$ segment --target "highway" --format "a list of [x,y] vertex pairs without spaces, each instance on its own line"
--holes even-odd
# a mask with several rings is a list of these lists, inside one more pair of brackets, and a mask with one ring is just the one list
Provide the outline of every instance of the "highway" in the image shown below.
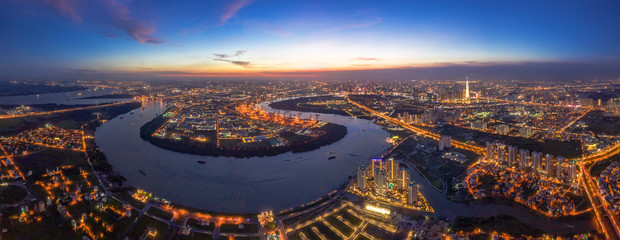
[[33,116],[39,116],[55,114],[64,113],[74,111],[93,109],[106,107],[120,105],[132,102],[134,101],[122,101],[124,102],[119,102],[90,106],[80,107],[65,109],[50,111],[39,112],[23,114],[13,115],[4,115],[0,116],[0,119],[4,119],[17,118]]
[[589,174],[589,168],[587,168],[581,163],[582,175],[581,180],[587,195],[592,205],[593,211],[594,209],[596,219],[599,226],[604,234],[606,239],[620,239],[620,229],[619,229],[614,216],[610,213],[603,201],[602,196],[598,193],[596,185],[594,184],[590,175]]
[[[348,97],[346,97],[347,101],[360,108],[364,109],[372,114],[380,117],[415,133],[437,140],[441,137],[439,134],[432,132],[416,127],[394,118],[388,116],[356,102],[352,100]],[[485,149],[483,147],[477,146],[454,140],[451,140],[452,146],[457,148],[467,150],[479,154],[483,155],[485,153]]]
[[[604,160],[615,155],[620,154],[620,144],[616,143],[602,151],[594,154],[577,159],[581,168],[582,172],[580,180],[586,192],[586,194],[593,207],[596,219],[599,226],[606,239],[620,239],[620,229],[617,223],[616,218],[609,210],[598,190],[597,186],[592,179],[589,173],[590,169],[585,167],[585,164],[593,163]],[[412,126],[397,119],[388,116],[356,102],[347,97],[348,102],[373,114],[416,133],[438,140],[440,135],[417,127]],[[452,145],[457,148],[471,151],[480,154],[485,154],[484,148],[452,140]],[[585,113],[563,128],[564,129],[585,115]]]
[[586,164],[593,163],[604,160],[615,155],[620,154],[620,143],[616,143],[604,149],[603,151],[588,155],[579,159],[579,162]]

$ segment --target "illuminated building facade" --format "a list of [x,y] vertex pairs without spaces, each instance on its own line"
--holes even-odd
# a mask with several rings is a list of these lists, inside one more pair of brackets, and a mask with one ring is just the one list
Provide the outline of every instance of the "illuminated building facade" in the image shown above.
[[401,168],[392,158],[386,160],[378,159],[373,159],[370,164],[366,169],[362,164],[358,167],[356,179],[357,180],[356,189],[360,192],[366,194],[374,195],[378,197],[386,197],[392,199],[398,199],[405,204],[412,204],[418,201],[418,189],[417,184],[413,183],[410,178],[410,171],[406,168]]

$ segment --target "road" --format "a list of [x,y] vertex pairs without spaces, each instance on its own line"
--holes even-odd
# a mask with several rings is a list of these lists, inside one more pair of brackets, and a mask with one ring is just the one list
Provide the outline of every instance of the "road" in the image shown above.
[[599,226],[605,235],[606,239],[620,239],[620,230],[617,225],[614,217],[607,208],[601,195],[598,193],[596,185],[594,184],[590,175],[589,174],[590,169],[585,167],[583,163],[580,166],[582,170],[582,178],[580,179],[583,185],[587,195],[593,207],[595,214],[596,219]]
[[[406,123],[402,121],[388,116],[356,102],[352,100],[348,97],[346,97],[347,101],[360,108],[364,109],[372,114],[380,117],[404,128],[427,137],[437,140],[440,138],[439,134],[416,127]],[[481,155],[485,153],[485,149],[482,147],[454,140],[451,140],[452,146],[457,147],[455,148],[467,150]]]
[[132,102],[134,101],[124,101],[122,102],[118,102],[106,104],[97,105],[82,107],[80,107],[65,109],[51,111],[39,112],[23,114],[13,115],[4,115],[0,116],[0,119],[4,119],[17,118],[33,116],[39,116],[55,114],[70,112],[75,111],[93,109],[106,107],[120,105]]
[[[567,221],[558,221],[551,223],[546,218],[537,216],[533,214],[518,208],[500,204],[477,204],[465,205],[452,202],[448,200],[438,191],[431,189],[432,184],[422,181],[420,186],[420,190],[437,211],[437,214],[453,218],[457,216],[486,217],[495,213],[500,212],[515,217],[521,221],[533,227],[539,227],[547,231],[560,232],[571,231],[566,227],[569,225],[578,225]],[[439,134],[435,133],[416,127],[393,118],[353,101],[347,97],[347,100],[354,105],[395,124],[414,132],[435,139],[439,139]],[[617,225],[614,224],[614,220],[607,212],[603,205],[603,211],[597,208],[594,208],[598,220],[607,239],[618,239]],[[593,162],[608,158],[616,154],[620,153],[620,144],[617,144],[594,156],[583,158],[584,162],[589,161]],[[452,140],[452,145],[457,148],[468,150],[481,155],[485,153],[484,148],[477,146],[457,141]],[[584,184],[591,202],[598,202],[597,206],[601,207],[600,200],[595,195],[594,186],[591,182],[590,184]],[[413,174],[420,180],[423,176],[419,172],[413,170]],[[414,166],[412,166],[405,162],[411,169]]]

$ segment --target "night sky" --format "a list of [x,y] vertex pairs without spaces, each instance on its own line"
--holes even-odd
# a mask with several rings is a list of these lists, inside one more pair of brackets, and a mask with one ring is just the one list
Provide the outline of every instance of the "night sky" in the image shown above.
[[0,6],[0,79],[76,80],[128,80],[262,77],[267,78],[337,78],[341,79],[386,78],[451,78],[468,75],[483,78],[540,78],[618,77],[620,72],[620,1],[362,1],[188,0],[179,1],[141,0],[2,0]]

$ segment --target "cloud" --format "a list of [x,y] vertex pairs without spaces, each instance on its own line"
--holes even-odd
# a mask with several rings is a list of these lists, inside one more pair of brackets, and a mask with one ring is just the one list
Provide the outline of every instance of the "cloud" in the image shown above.
[[246,6],[247,6],[252,3],[253,0],[235,0],[234,2],[226,7],[225,11],[220,17],[220,24],[224,24],[231,18],[239,11]]
[[380,60],[378,58],[364,57],[359,57],[354,60],[367,61],[376,61]]
[[140,43],[159,44],[163,42],[159,38],[152,36],[156,31],[155,26],[146,22],[139,20],[130,17],[131,12],[126,4],[123,4],[115,0],[104,0],[107,4],[109,11],[109,17],[111,26],[122,29],[124,31],[130,36]]
[[250,62],[246,61],[238,61],[226,59],[217,58],[212,60],[219,61],[228,62],[235,65],[242,67],[247,68],[250,66]]
[[[112,31],[120,30],[138,42],[148,44],[159,44],[164,42],[157,37],[153,36],[156,32],[156,28],[154,24],[134,18],[126,1],[112,0],[91,0],[87,1],[75,0],[43,0],[42,2],[59,10],[60,15],[69,18],[78,23],[82,23],[99,25],[113,30],[102,31],[98,30],[94,31],[106,36],[111,37],[116,37],[120,35]],[[83,7],[78,10],[77,5]]]
[[250,67],[250,62],[246,61],[234,60],[228,59],[232,57],[237,57],[241,56],[247,52],[249,50],[245,49],[247,50],[239,50],[235,51],[235,53],[231,55],[227,54],[213,54],[216,58],[212,60],[219,61],[228,62],[233,64],[239,66],[246,68]]
[[81,23],[82,23],[83,19],[82,18],[77,12],[74,7],[75,3],[75,1],[67,0],[44,0],[45,3],[59,10],[61,15],[69,18],[76,22]]
[[243,55],[244,53],[248,51],[249,50],[237,50],[233,56],[236,57]]

